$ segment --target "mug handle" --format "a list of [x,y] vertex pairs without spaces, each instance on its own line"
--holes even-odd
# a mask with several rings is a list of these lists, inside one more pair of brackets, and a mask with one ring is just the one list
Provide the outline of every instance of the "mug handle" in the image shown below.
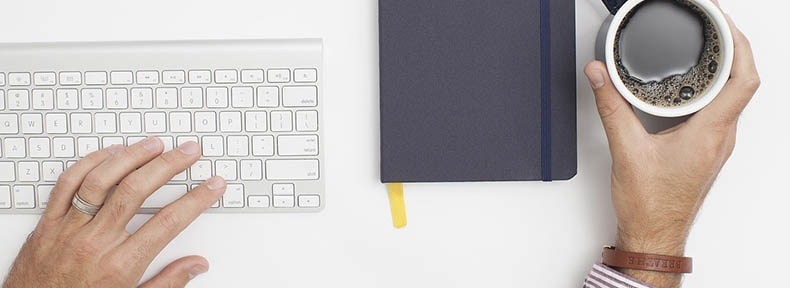
[[614,16],[627,0],[602,0],[603,3],[611,14]]

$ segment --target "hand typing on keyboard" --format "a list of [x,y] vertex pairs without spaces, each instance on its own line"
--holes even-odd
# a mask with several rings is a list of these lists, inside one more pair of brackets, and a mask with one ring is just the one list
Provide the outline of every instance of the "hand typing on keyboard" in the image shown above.
[[[19,254],[3,287],[9,288],[28,287],[135,287],[153,258],[175,237],[204,211],[218,201],[226,189],[226,182],[219,176],[212,177],[163,208],[137,231],[133,233],[126,232],[126,225],[151,194],[159,189],[175,176],[191,166],[201,157],[201,148],[197,143],[189,141],[163,154],[165,144],[156,137],[150,137],[128,147],[116,145],[91,153],[61,174],[51,192],[48,204],[38,224]],[[189,256],[175,261],[140,287],[182,287],[195,276],[208,270],[208,262],[200,256]]]

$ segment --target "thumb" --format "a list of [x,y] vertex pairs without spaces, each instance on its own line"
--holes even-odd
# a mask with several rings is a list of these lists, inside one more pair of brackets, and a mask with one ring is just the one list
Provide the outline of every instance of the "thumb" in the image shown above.
[[604,126],[611,147],[622,147],[645,135],[646,131],[639,120],[636,116],[631,106],[621,95],[616,89],[608,75],[605,64],[599,61],[595,61],[588,64],[585,68],[585,73],[595,94],[598,111]]
[[175,287],[185,287],[189,281],[198,275],[207,272],[209,267],[208,261],[204,258],[200,256],[189,256],[178,259],[167,266],[158,274],[149,280],[142,284],[139,288],[155,288],[166,287],[170,288]]

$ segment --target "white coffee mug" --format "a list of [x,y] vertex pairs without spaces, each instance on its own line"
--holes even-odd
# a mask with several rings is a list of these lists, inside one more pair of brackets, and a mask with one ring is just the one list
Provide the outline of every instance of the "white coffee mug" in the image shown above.
[[709,0],[686,0],[695,5],[709,17],[720,37],[722,44],[721,52],[722,60],[720,65],[706,92],[697,96],[690,102],[679,106],[669,107],[662,107],[648,103],[640,99],[629,90],[620,76],[615,61],[615,40],[624,20],[641,2],[654,0],[603,0],[611,14],[602,25],[598,35],[596,46],[596,59],[606,62],[608,73],[616,88],[631,105],[644,112],[658,117],[681,117],[693,114],[707,106],[719,94],[729,78],[734,54],[734,44],[732,34],[725,16],[717,6]]

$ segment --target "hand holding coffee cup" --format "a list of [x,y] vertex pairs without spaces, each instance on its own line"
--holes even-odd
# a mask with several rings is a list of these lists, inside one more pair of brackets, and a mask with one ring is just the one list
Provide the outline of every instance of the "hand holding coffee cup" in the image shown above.
[[[654,134],[648,132],[637,117],[638,111],[631,108],[633,102],[626,101],[618,87],[613,83],[619,74],[611,72],[611,66],[597,60],[586,65],[585,71],[595,95],[596,104],[606,133],[612,158],[611,186],[612,200],[617,220],[616,248],[622,251],[673,256],[685,256],[686,242],[697,214],[720,171],[730,156],[735,146],[739,117],[761,84],[748,39],[727,17],[734,45],[732,50],[733,58],[731,69],[723,77],[728,78],[720,91],[714,94],[715,99],[681,124]],[[643,282],[659,287],[680,287],[681,274],[626,269],[618,269],[623,273]]]
[[662,117],[681,117],[695,113],[709,104],[719,93],[729,78],[733,60],[733,38],[726,19],[715,3],[708,0],[628,0],[624,1],[605,1],[613,13],[603,25],[599,34],[596,53],[599,60],[605,61],[609,75],[618,91],[635,107],[646,113]]

